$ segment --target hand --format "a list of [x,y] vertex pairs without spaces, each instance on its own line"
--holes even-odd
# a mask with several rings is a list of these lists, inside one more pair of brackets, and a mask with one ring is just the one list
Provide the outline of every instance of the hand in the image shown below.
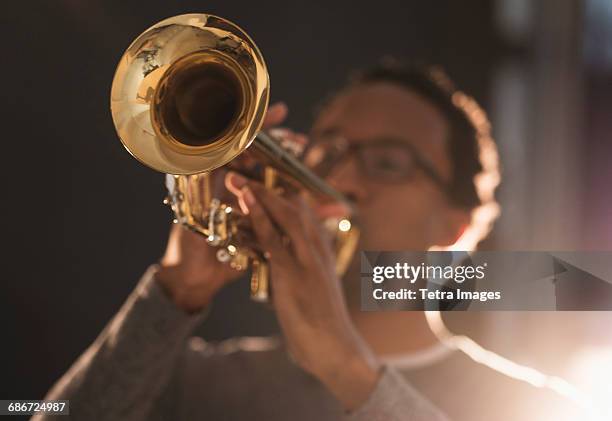
[[249,215],[259,244],[269,259],[273,297],[273,304],[290,352],[302,368],[319,378],[342,403],[346,410],[355,409],[365,401],[375,386],[379,375],[379,362],[356,330],[348,313],[339,279],[335,273],[335,257],[328,236],[315,215],[300,196],[282,197],[266,189],[258,183],[231,172],[226,178],[227,187],[237,196],[242,210]]
[[[216,257],[216,249],[208,245],[204,237],[191,231],[180,225],[174,225],[171,230],[165,253],[159,264],[160,268],[156,275],[156,279],[164,290],[179,307],[189,313],[194,313],[207,306],[221,287],[240,276],[240,272],[233,269],[228,265],[218,261]],[[277,125],[284,120],[287,114],[287,107],[282,103],[277,103],[269,108],[262,127],[267,128]],[[213,177],[218,176],[219,171],[213,173]]]

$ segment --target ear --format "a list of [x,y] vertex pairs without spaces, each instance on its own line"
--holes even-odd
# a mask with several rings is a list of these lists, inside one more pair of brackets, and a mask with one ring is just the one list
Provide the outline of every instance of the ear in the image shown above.
[[450,246],[456,243],[468,227],[471,220],[471,212],[465,209],[450,206],[440,212],[439,225],[437,230],[438,238],[436,238],[436,245],[444,247]]

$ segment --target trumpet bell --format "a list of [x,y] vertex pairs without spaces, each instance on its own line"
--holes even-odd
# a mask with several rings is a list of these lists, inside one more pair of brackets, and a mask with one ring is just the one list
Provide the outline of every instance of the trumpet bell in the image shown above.
[[246,149],[260,129],[267,109],[269,97],[269,80],[266,65],[258,48],[243,30],[227,20],[209,14],[186,14],[163,20],[143,32],[129,47],[121,58],[113,80],[111,91],[111,111],[117,132],[125,148],[140,162],[157,171],[179,175],[194,174],[213,170],[228,163]]

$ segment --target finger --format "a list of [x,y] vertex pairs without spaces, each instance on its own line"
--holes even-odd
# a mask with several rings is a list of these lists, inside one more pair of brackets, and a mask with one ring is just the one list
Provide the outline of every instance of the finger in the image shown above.
[[232,171],[231,171],[226,174],[225,179],[225,185],[228,191],[233,194],[236,198],[238,202],[239,206],[241,210],[245,215],[249,215],[249,209],[247,205],[244,200],[244,193],[243,189],[247,184],[248,179],[241,175]]
[[[235,195],[240,200],[244,203],[247,209],[243,209],[248,213],[248,206],[244,201],[244,193],[246,187],[249,187],[254,191],[256,196],[264,196],[266,199],[268,195],[268,190],[262,184],[247,178],[240,174],[233,172],[228,172],[225,179],[227,189]],[[289,202],[277,195],[270,192],[270,196],[274,199],[276,206],[280,208],[291,206]],[[285,211],[286,213],[296,215],[291,213],[293,209],[287,208]],[[281,229],[285,230],[282,226]]]
[[239,196],[242,194],[242,190],[246,185],[248,180],[243,176],[233,171],[229,171],[225,177],[225,185],[228,190],[237,196]]
[[243,189],[242,197],[245,204],[248,207],[254,233],[260,246],[267,255],[268,259],[277,259],[280,261],[287,261],[291,258],[288,252],[282,245],[281,235],[275,227],[272,221],[259,202],[249,187],[245,186]]
[[312,246],[319,252],[316,254],[325,259],[330,258],[333,262],[331,233],[324,228],[320,218],[318,218],[313,210],[306,201],[302,195],[296,195],[288,199],[298,211],[297,213],[303,225]]
[[265,129],[280,124],[286,117],[288,113],[288,108],[286,104],[282,102],[277,102],[269,107],[263,122],[262,128]]
[[[281,196],[267,189],[259,183],[248,179],[237,173],[229,173],[227,180],[230,189],[237,195],[241,208],[245,214],[249,214],[250,210],[244,198],[244,189],[248,187],[253,193],[262,207],[269,216],[273,225],[279,226],[280,230],[288,235],[292,247],[300,261],[304,264],[313,264],[313,260],[319,260],[319,256],[326,261],[330,259],[333,260],[330,238],[323,229],[320,223],[301,196],[295,196],[290,199]],[[320,252],[313,253],[313,247]]]
[[316,258],[316,253],[313,253],[313,245],[317,245],[318,241],[314,238],[317,234],[310,219],[307,208],[301,208],[298,204],[267,189],[259,183],[248,181],[248,185],[265,211],[270,217],[273,223],[277,224],[284,233],[286,233],[296,254],[302,263],[311,265]]
[[270,216],[273,222],[279,226],[281,230],[288,235],[298,256],[305,260],[309,253],[309,246],[305,242],[305,236],[301,229],[302,224],[296,222],[297,209],[293,204],[284,198],[270,191],[259,183],[248,179],[237,173],[229,172],[226,178],[226,184],[229,190],[233,192],[238,198],[242,208],[244,206],[243,212],[248,214],[250,210],[248,205],[244,199],[244,189],[248,186],[258,200],[261,205]]
[[316,218],[302,196],[297,195],[287,198],[278,195],[257,183],[253,183],[249,181],[248,184],[262,207],[270,217],[271,221],[280,227],[281,231],[286,233],[290,240],[290,244],[298,261],[307,269],[323,267],[333,270],[336,258],[332,246],[331,237]]

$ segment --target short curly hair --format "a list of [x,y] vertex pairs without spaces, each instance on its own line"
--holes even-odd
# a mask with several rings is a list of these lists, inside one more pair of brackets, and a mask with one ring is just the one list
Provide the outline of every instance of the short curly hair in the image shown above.
[[472,212],[472,224],[462,236],[464,250],[474,248],[489,232],[500,210],[494,196],[495,190],[500,181],[499,159],[496,146],[491,136],[491,127],[485,112],[474,99],[456,89],[452,81],[441,68],[418,63],[407,63],[391,58],[385,58],[372,67],[358,71],[351,75],[345,89],[361,85],[379,82],[392,83],[410,90],[420,95],[435,106],[448,121],[449,127],[448,151],[452,167],[452,176],[448,188],[448,194],[452,204]]

